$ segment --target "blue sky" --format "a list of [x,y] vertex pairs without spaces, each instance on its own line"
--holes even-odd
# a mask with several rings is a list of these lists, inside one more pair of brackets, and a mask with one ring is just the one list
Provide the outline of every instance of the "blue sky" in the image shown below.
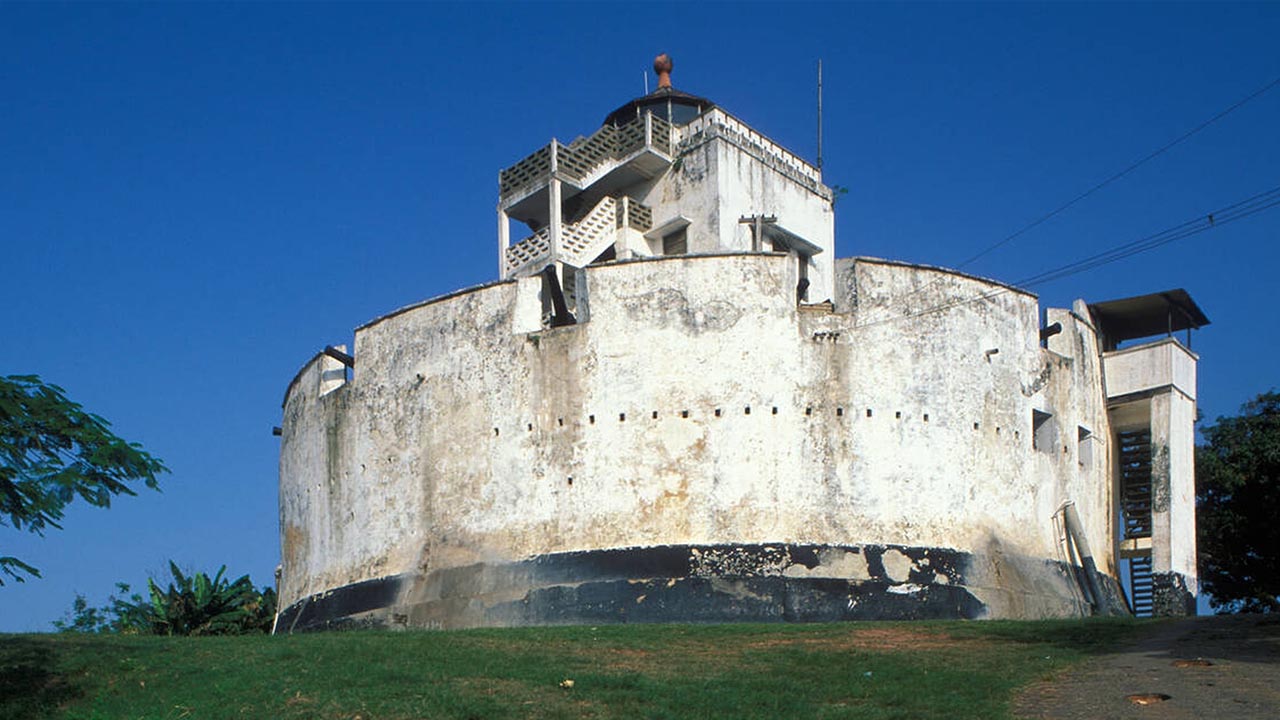
[[[805,158],[815,157],[814,70],[825,61],[825,180],[848,189],[837,207],[837,252],[954,266],[1280,76],[1280,4],[1031,4],[383,5],[33,5],[4,3],[0,16],[0,374],[39,373],[170,465],[163,492],[119,499],[109,512],[72,505],[63,529],[39,538],[0,528],[0,551],[41,567],[45,578],[0,588],[0,631],[42,630],[68,609],[77,590],[99,603],[119,579],[139,586],[173,559],[187,568],[213,570],[221,564],[267,584],[278,559],[276,485],[280,400],[296,369],[324,344],[350,342],[353,327],[394,308],[495,277],[497,171],[550,140],[590,133],[611,109],[643,91],[643,75],[659,50],[674,55],[676,87],[706,96]],[[1280,87],[966,269],[1011,282],[1160,230],[1280,185]],[[1186,287],[1214,322],[1193,339],[1201,356],[1200,405],[1207,418],[1227,413],[1278,382],[1270,314],[1280,256],[1280,208],[1036,290],[1053,306]]]

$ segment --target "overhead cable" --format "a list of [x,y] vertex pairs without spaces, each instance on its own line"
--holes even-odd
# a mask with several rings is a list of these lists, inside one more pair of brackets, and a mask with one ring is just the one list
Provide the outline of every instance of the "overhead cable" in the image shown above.
[[988,300],[1008,292],[1036,286],[1103,266],[1224,225],[1280,205],[1280,186],[1271,189],[1151,235],[1115,246],[1108,250],[1025,278],[1011,285],[1004,286],[973,296],[952,299],[936,305],[916,311],[859,324],[860,328],[912,319],[980,301]]

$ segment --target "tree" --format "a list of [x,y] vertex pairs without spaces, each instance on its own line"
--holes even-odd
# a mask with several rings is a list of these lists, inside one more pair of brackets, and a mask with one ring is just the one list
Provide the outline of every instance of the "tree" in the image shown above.
[[1201,430],[1206,443],[1197,447],[1196,460],[1197,490],[1197,518],[1200,576],[1205,591],[1211,595],[1214,608],[1224,612],[1280,612],[1280,523],[1275,522],[1275,508],[1280,507],[1280,393],[1270,391],[1243,405],[1240,416],[1218,418],[1215,423]]
[[[157,477],[168,470],[163,463],[135,445],[112,434],[108,422],[65,397],[63,389],[31,375],[0,376],[0,524],[42,535],[46,527],[60,528],[65,507],[77,497],[96,507],[109,507],[113,495],[136,495],[130,484],[141,481],[147,487],[158,490]],[[0,586],[6,576],[21,582],[24,574],[39,577],[39,571],[14,557],[0,556]]]
[[52,623],[60,632],[133,633],[164,635],[230,635],[264,633],[271,629],[276,609],[276,594],[272,587],[256,590],[247,574],[234,581],[225,579],[225,565],[211,578],[205,573],[185,574],[171,560],[169,567],[173,580],[164,591],[152,580],[148,581],[148,598],[136,594],[128,595],[130,588],[126,583],[116,583],[118,594],[110,596],[108,604],[100,608],[91,607],[83,596],[78,594],[66,619]]

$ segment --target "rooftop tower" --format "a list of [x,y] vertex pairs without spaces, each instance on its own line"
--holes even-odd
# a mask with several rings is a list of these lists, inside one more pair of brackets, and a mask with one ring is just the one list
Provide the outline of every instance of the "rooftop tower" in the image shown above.
[[[565,144],[555,139],[499,174],[499,277],[528,277],[553,267],[571,312],[577,295],[576,270],[595,263],[659,256],[740,253],[785,253],[794,260],[797,275],[796,298],[804,304],[831,300],[834,272],[833,192],[822,181],[820,170],[755,130],[708,99],[679,91],[671,85],[672,58],[662,53],[653,62],[659,81],[656,91],[627,102],[609,114],[598,131]],[[527,228],[528,234],[513,243],[512,221]]]

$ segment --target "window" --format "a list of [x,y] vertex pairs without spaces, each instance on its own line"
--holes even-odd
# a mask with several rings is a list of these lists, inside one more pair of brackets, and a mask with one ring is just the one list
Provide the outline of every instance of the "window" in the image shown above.
[[1056,428],[1052,414],[1032,409],[1033,428],[1032,441],[1033,449],[1053,455],[1056,444]]
[[803,253],[797,251],[798,267],[797,303],[806,302],[808,299],[808,290],[810,286],[809,273],[809,267],[810,257]]
[[667,235],[662,238],[662,249],[663,255],[669,256],[674,255],[687,254],[687,232],[685,226]]
[[1093,446],[1095,441],[1092,432],[1087,428],[1083,426],[1078,426],[1078,446],[1077,451],[1078,462],[1081,467],[1088,467],[1092,466],[1093,460]]

